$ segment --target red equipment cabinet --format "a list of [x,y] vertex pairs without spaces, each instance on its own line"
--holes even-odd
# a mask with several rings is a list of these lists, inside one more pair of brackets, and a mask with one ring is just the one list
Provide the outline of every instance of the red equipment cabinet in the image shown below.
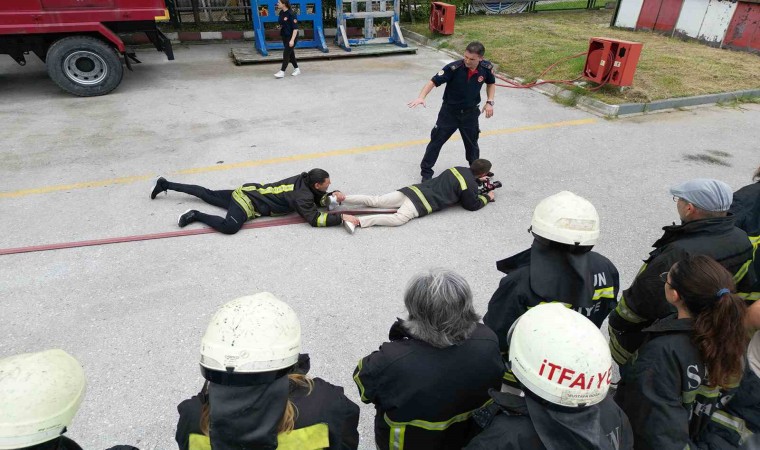
[[429,29],[444,35],[449,35],[453,34],[455,21],[456,7],[453,5],[440,2],[431,2],[431,12],[429,24]]
[[628,86],[632,84],[638,61],[643,47],[642,43],[632,42],[606,38],[596,38],[591,38],[583,75],[587,79],[599,84],[608,84],[618,86]]

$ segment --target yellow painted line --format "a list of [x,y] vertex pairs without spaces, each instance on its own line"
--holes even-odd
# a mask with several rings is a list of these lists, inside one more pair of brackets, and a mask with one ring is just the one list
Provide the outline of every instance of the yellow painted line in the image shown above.
[[[179,170],[168,175],[180,175],[204,173],[268,165],[346,155],[368,153],[426,144],[430,139],[422,139],[328,151],[302,154],[258,160],[244,161],[240,162]],[[50,186],[5,192],[0,192],[0,198],[16,198],[32,195],[121,184],[127,184],[151,179],[156,176],[151,174],[102,180]],[[555,128],[593,124],[599,119],[589,118],[585,119],[540,124],[481,132],[480,136],[492,136]],[[461,140],[460,135],[453,135],[450,140]]]

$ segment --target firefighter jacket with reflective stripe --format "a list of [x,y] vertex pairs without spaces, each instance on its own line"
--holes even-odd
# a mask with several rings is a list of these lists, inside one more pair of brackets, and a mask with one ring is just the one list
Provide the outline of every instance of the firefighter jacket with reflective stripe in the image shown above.
[[760,253],[757,249],[760,244],[760,181],[751,185],[746,186],[734,193],[733,202],[729,211],[735,216],[736,220],[735,225],[747,233],[753,245],[753,261],[756,277],[755,283],[749,291],[745,293],[739,293],[749,301],[755,301],[760,299]]
[[758,449],[760,445],[754,447],[750,446],[753,440],[760,440],[760,362],[757,357],[760,352],[760,332],[756,332],[749,344],[748,353],[745,359],[745,370],[739,387],[733,395],[722,398],[721,403],[724,407],[714,413],[708,426],[700,438],[699,444],[703,448],[711,450],[727,450],[736,449],[744,445],[751,449]]
[[610,345],[612,356],[619,365],[623,365],[644,340],[641,330],[657,319],[666,317],[674,311],[665,298],[664,293],[664,283],[658,275],[669,270],[673,264],[692,255],[702,254],[713,258],[735,276],[738,292],[746,292],[754,283],[755,275],[752,266],[752,246],[745,232],[734,226],[734,216],[723,217],[697,220],[678,225],[664,227],[665,234],[653,244],[654,249],[646,260],[630,287],[623,292],[616,308],[611,314],[609,319]]
[[[319,378],[313,378],[314,387],[311,393],[307,395],[307,388],[298,386],[291,390],[290,399],[298,410],[294,430],[289,433],[282,433],[277,436],[277,446],[257,447],[263,449],[294,450],[354,450],[358,448],[358,429],[359,409],[357,405],[344,396],[343,388],[331,384]],[[201,433],[200,422],[202,404],[198,395],[184,401],[178,406],[179,420],[177,427],[176,438],[180,450],[212,450],[209,438]],[[250,427],[255,427],[256,423],[252,422]]]
[[467,339],[455,345],[438,348],[412,336],[399,320],[391,329],[390,342],[384,343],[379,350],[360,360],[353,374],[363,402],[375,404],[375,441],[379,450],[459,450],[468,442],[475,427],[471,420],[471,412],[489,402],[488,389],[499,388],[504,367],[499,352],[497,339],[493,332],[479,323]]
[[736,386],[708,388],[706,368],[696,346],[692,343],[693,319],[677,319],[675,315],[658,321],[644,330],[646,341],[621,371],[623,375],[614,398],[628,417],[634,431],[635,450],[682,450],[686,448],[697,449],[696,441],[720,406],[721,397],[732,393]]
[[246,213],[249,220],[259,216],[281,215],[296,212],[308,222],[312,227],[323,227],[340,225],[342,221],[339,214],[330,214],[317,210],[318,206],[327,206],[327,199],[328,193],[317,191],[309,186],[307,172],[274,183],[266,184],[250,183],[242,186],[233,191],[233,199]]
[[483,429],[464,450],[562,450],[566,449],[599,450],[633,450],[633,434],[628,419],[610,396],[598,404],[585,408],[558,408],[530,395],[523,397],[508,393],[492,391],[493,403],[473,413],[474,421]]
[[455,167],[447,170],[438,176],[423,183],[399,189],[402,193],[412,201],[421,217],[431,213],[459,203],[467,210],[475,211],[485,206],[489,201],[486,196],[478,194],[478,187],[477,182],[471,170],[466,167]]

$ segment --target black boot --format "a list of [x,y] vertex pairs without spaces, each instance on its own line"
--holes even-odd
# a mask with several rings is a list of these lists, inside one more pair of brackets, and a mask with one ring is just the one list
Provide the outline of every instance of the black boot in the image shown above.
[[182,228],[196,221],[196,216],[197,211],[191,209],[179,216],[178,221],[178,226]]

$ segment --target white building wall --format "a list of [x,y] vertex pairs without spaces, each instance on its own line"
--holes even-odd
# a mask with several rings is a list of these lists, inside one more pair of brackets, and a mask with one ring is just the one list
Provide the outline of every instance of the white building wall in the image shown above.
[[615,26],[625,28],[635,28],[638,20],[642,5],[644,0],[619,0],[621,3],[617,18],[616,19]]
[[700,30],[696,38],[710,42],[718,43],[722,43],[726,34],[736,8],[736,3],[728,0],[709,0],[709,4]]
[[678,20],[675,27],[675,33],[693,38],[697,38],[701,29],[711,0],[685,0]]

